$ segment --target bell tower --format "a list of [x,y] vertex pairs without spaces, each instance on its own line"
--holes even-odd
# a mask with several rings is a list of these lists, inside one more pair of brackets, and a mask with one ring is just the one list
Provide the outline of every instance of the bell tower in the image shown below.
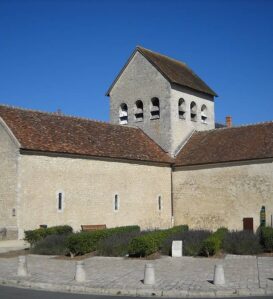
[[206,85],[186,64],[168,57],[151,51],[141,47],[137,47],[109,89],[106,95],[110,96],[110,123],[138,127],[156,142],[167,152],[172,156],[176,154],[191,135],[195,131],[209,130],[215,128],[214,113],[214,97],[218,95]]

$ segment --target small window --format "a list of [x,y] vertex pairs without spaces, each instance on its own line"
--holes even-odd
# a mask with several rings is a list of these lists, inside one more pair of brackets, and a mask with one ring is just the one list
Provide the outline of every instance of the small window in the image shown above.
[[201,120],[203,123],[207,123],[207,117],[208,119],[207,114],[207,109],[206,105],[202,105],[201,110]]
[[144,118],[143,113],[143,102],[141,100],[137,100],[135,104],[135,120],[138,121],[143,121]]
[[196,121],[197,119],[197,106],[195,102],[191,102],[190,108],[191,116],[191,121]]
[[124,103],[120,105],[119,114],[119,123],[122,124],[127,124],[128,122],[128,108],[126,104]]
[[116,194],[114,198],[114,211],[118,211],[119,209],[119,196]]
[[161,211],[162,209],[162,198],[160,194],[158,197],[158,210]]
[[61,211],[63,210],[63,193],[59,192],[61,193],[58,193],[58,210]]
[[182,98],[180,98],[178,102],[178,114],[180,119],[185,119],[186,109],[185,105],[186,106],[185,100]]
[[159,99],[155,97],[151,99],[151,104],[150,119],[159,119],[160,117],[160,106]]

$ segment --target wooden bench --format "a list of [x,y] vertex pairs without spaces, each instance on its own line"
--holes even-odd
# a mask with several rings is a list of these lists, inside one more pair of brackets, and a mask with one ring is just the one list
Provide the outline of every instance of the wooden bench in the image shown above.
[[93,231],[106,229],[106,225],[104,224],[100,224],[102,225],[81,225],[82,231]]

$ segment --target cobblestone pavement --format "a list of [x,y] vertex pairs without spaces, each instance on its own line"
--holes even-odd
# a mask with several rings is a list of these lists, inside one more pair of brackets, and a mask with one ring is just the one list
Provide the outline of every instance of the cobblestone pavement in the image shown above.
[[[17,258],[0,258],[0,284],[25,287],[31,287],[37,289],[57,290],[62,291],[84,293],[104,294],[145,295],[184,297],[191,296],[209,296],[254,295],[273,294],[273,257],[235,256],[231,255],[227,255],[225,259],[199,258],[186,257],[178,258],[165,257],[152,261],[124,258],[92,257],[84,260],[87,279],[85,283],[78,283],[74,281],[75,269],[75,260],[62,260],[47,256],[28,255],[27,259],[30,276],[26,278],[16,277],[17,269]],[[225,273],[226,282],[225,286],[218,287],[212,284],[214,268],[215,264],[223,264]],[[154,265],[156,277],[156,284],[152,286],[143,285],[144,267],[146,263],[151,263]]]

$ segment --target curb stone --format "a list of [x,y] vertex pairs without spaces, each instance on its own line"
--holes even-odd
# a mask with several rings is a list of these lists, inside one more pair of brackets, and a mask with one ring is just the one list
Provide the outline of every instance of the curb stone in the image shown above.
[[90,287],[85,285],[79,284],[73,284],[69,285],[63,284],[57,284],[37,282],[28,281],[23,279],[0,279],[0,285],[4,286],[8,286],[22,288],[60,292],[70,293],[102,295],[123,296],[135,296],[158,297],[174,297],[178,298],[201,297],[229,297],[246,296],[269,295],[273,295],[273,288],[267,289],[230,289],[208,290],[168,290],[164,291],[159,289],[157,290],[152,287],[148,288],[128,289],[100,288]]

